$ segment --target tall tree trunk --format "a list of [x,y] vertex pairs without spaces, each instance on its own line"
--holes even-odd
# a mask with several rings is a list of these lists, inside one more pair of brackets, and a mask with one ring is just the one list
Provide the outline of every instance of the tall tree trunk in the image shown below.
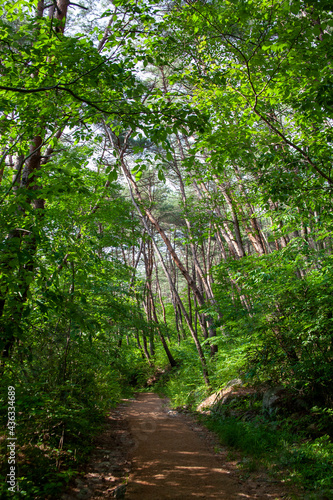
[[[188,315],[179,295],[175,287],[170,274],[166,266],[162,255],[147,222],[141,212],[141,210],[135,198],[136,190],[133,194],[133,189],[135,190],[136,185],[131,182],[131,177],[122,155],[119,156],[119,157],[122,170],[128,185],[131,196],[132,202],[147,232],[150,237],[161,265],[168,281],[169,285],[172,290],[176,300],[181,309],[189,329],[197,350],[202,368],[203,377],[206,385],[210,388],[210,382],[206,360],[196,333],[193,329]],[[113,141],[110,133],[105,124],[105,129],[111,143],[113,146]],[[169,243],[171,247],[170,241]]]
[[171,367],[175,367],[177,364],[171,353],[163,334],[160,326],[156,312],[153,295],[151,293],[151,298],[153,317],[155,322],[157,326],[158,333],[165,352],[170,363]]
[[[208,301],[212,304],[216,305],[216,301],[214,297],[213,293],[206,278],[206,273],[204,273],[201,267],[198,257],[195,245],[193,240],[192,227],[189,219],[185,216],[185,222],[187,227],[188,237],[189,237],[193,260],[197,271],[200,277],[201,282],[205,290]],[[174,155],[173,167],[177,175],[179,182],[182,199],[186,213],[187,209],[187,200],[184,182],[180,171],[178,167],[176,156]],[[212,338],[216,336],[216,330],[214,327],[212,319],[208,316],[206,319],[209,326],[209,337]],[[181,158],[184,161],[185,157],[179,135],[177,133],[177,140]],[[211,354],[214,355],[217,351],[217,346],[211,343]],[[205,320],[203,320],[201,325],[205,325]],[[200,293],[203,298],[203,294],[201,290]],[[201,306],[203,303],[198,302]],[[203,332],[205,335],[205,327]]]

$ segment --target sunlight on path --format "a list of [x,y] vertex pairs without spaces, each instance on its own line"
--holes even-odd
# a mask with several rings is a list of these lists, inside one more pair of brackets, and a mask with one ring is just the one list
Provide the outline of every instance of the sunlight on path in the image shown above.
[[157,395],[148,393],[139,395],[138,399],[130,404],[127,413],[129,424],[134,439],[133,454],[133,467],[126,493],[126,500],[185,500],[189,498],[198,499],[233,499],[260,498],[256,495],[247,495],[240,491],[241,487],[238,481],[230,477],[229,472],[223,469],[216,458],[209,450],[202,439],[182,421],[182,415],[170,415],[163,410],[162,401]]

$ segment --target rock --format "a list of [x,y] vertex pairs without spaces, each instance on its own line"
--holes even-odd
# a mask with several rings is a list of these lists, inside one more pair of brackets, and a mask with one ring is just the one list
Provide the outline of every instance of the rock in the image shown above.
[[228,389],[226,388],[237,386],[235,385],[241,386],[243,385],[242,380],[238,378],[234,379],[232,379],[232,380],[228,382],[224,388],[224,389]]
[[168,416],[172,417],[176,417],[178,416],[178,412],[174,410],[168,410],[167,412]]
[[202,402],[200,403],[196,409],[197,411],[202,412],[207,408],[208,408],[213,405],[216,401],[218,401],[222,391],[221,391],[214,393],[207,398]]
[[243,382],[239,379],[233,379],[228,382],[224,388],[219,391],[214,393],[207,398],[197,407],[197,411],[203,412],[210,407],[219,404],[224,404],[228,399],[230,394],[232,393],[236,386],[241,386]]
[[120,485],[115,489],[113,493],[113,497],[119,500],[121,500],[125,498],[126,489],[126,485]]
[[283,398],[286,394],[284,387],[280,385],[269,389],[264,393],[263,397],[263,401],[262,405],[264,411],[265,409],[270,415],[281,403]]

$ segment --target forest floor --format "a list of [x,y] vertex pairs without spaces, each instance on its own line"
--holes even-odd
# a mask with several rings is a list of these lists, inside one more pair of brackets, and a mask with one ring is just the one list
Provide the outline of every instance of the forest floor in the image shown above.
[[166,401],[151,393],[138,394],[136,399],[126,400],[115,410],[111,411],[105,432],[96,441],[96,447],[85,470],[61,499],[66,500],[95,500],[113,498],[132,500],[186,500],[190,498],[243,500],[247,499],[272,500],[303,498],[287,488],[286,484],[273,479],[263,470],[245,474],[238,466],[239,458],[237,454],[220,445],[215,436],[204,427],[197,423],[193,417],[169,409]]

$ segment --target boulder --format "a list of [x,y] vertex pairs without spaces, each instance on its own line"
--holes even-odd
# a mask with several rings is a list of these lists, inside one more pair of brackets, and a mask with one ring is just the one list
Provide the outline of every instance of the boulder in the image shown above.
[[280,406],[281,406],[285,403],[283,401],[286,395],[286,389],[281,385],[268,389],[265,393],[264,392],[262,406],[263,410],[271,414]]
[[225,389],[226,389],[230,387],[238,386],[242,386],[243,384],[242,380],[238,378],[236,378],[229,381],[224,388]]
[[218,404],[224,404],[231,396],[237,386],[242,386],[242,382],[241,379],[233,379],[226,384],[224,388],[216,392],[211,395],[198,405],[196,410],[202,413],[206,411],[211,407]]

